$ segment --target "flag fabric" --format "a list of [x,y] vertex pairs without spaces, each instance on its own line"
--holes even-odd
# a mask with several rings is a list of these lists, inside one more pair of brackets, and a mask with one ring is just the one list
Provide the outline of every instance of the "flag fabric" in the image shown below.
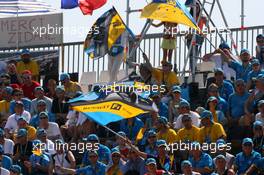
[[61,8],[64,9],[70,9],[74,8],[79,7],[83,14],[86,15],[92,15],[93,11],[103,6],[107,1],[108,0],[61,0]]
[[155,20],[159,20],[164,22],[168,22],[182,24],[198,30],[197,24],[187,9],[187,7],[183,4],[182,4],[177,0],[154,0],[153,2],[149,4],[142,10],[141,17],[144,18]]
[[128,35],[134,36],[130,29],[126,26],[122,19],[114,7],[113,8],[104,13],[101,17],[99,17],[92,27],[87,36],[84,45],[84,51],[88,54],[90,58],[98,58],[102,57],[108,53],[112,56],[114,56],[118,54],[123,52],[126,44],[126,40],[128,37]]

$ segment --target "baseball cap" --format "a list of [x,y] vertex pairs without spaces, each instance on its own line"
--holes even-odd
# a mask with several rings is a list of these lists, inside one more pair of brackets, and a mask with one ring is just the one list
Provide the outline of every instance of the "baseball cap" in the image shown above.
[[237,79],[234,84],[235,84],[235,86],[241,85],[245,85],[245,81],[242,79]]
[[192,165],[190,161],[189,160],[185,160],[181,163],[181,167],[183,167],[187,165],[187,166],[191,166],[192,168]]
[[38,100],[37,102],[37,106],[40,105],[44,105],[42,104],[46,105],[46,102],[43,100]]
[[89,157],[90,155],[94,155],[98,156],[98,152],[95,150],[90,150],[88,153]]
[[156,147],[167,146],[166,141],[164,140],[157,140],[156,145],[158,146]]
[[264,35],[262,34],[258,34],[256,38],[257,39],[259,39],[264,38]]
[[42,112],[39,114],[39,118],[48,118],[48,113],[46,112]]
[[221,159],[226,160],[226,157],[225,156],[220,154],[221,155],[217,155],[215,159],[217,160]]
[[262,83],[264,83],[264,74],[259,74],[256,79],[258,81]]
[[241,55],[245,53],[249,54],[250,56],[250,51],[247,49],[243,49],[240,51],[240,55]]
[[216,145],[219,146],[223,147],[227,146],[225,140],[223,139],[219,139],[216,141]]
[[46,136],[47,135],[47,131],[45,129],[41,128],[37,129],[37,133],[36,131],[37,136]]
[[147,134],[147,138],[148,137],[156,136],[158,134],[153,130],[149,130]]
[[95,134],[90,134],[83,140],[88,141],[95,141],[99,142],[99,139],[97,135]]
[[25,70],[22,72],[22,76],[23,74],[27,74],[32,75],[32,72],[29,70]]
[[20,137],[27,136],[27,130],[25,129],[19,129],[17,133],[17,137]]
[[252,145],[253,145],[253,142],[251,138],[244,138],[242,142],[243,146],[244,145],[248,143]]
[[218,99],[216,97],[212,96],[208,98],[207,103],[215,101],[218,102]]
[[18,119],[18,121],[22,120],[27,122],[27,121],[26,117],[22,115],[22,117],[21,115]]
[[181,93],[181,87],[179,86],[173,86],[172,88],[172,92],[176,92]]
[[182,119],[182,121],[189,120],[191,120],[191,118],[189,114],[183,114]]
[[180,109],[182,107],[190,107],[190,106],[189,102],[188,102],[184,100],[180,102],[179,105]]
[[155,159],[153,158],[148,158],[145,163],[145,165],[155,164],[156,165],[157,164]]
[[126,137],[126,133],[122,131],[119,131],[118,134],[123,137],[125,138]]
[[70,75],[67,73],[62,73],[60,76],[59,80],[62,81],[64,81],[66,79],[70,79]]
[[257,59],[253,59],[251,62],[252,65],[260,65],[260,61]]
[[24,105],[22,101],[16,101],[15,104],[15,106],[22,106],[23,108]]
[[158,118],[158,122],[162,124],[167,125],[168,121],[168,119],[166,117],[162,116]]
[[264,100],[260,100],[258,103],[258,107],[260,107],[264,104]]
[[35,88],[34,91],[44,91],[44,89],[40,86],[39,86]]
[[121,154],[118,148],[113,148],[111,151],[112,156],[114,154]]
[[30,51],[28,49],[24,49],[21,51],[21,55],[30,55]]
[[21,174],[22,173],[22,169],[21,168],[19,165],[12,165],[10,168],[10,172],[17,173],[17,174]]
[[264,124],[260,121],[255,121],[253,124],[253,128],[256,129],[258,127],[262,127],[263,125]]
[[208,118],[212,119],[212,113],[210,111],[206,110],[204,110],[200,115],[200,119],[203,119]]
[[10,95],[12,95],[13,89],[12,87],[8,86],[4,88],[3,91]]
[[230,49],[230,46],[225,42],[224,42],[220,44],[219,47],[219,48],[223,50],[224,49]]
[[214,71],[215,74],[219,73],[224,74],[224,73],[223,69],[219,68],[215,68]]

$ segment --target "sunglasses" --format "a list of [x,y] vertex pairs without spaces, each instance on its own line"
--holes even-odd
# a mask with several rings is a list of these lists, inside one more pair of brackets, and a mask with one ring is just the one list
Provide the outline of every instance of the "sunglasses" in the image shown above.
[[190,121],[192,120],[186,119],[188,120],[184,120],[181,122],[185,123]]
[[41,121],[43,119],[47,119],[47,117],[40,117]]
[[148,138],[150,139],[155,138],[157,137],[155,136],[149,136]]
[[119,155],[112,155],[113,158],[119,158],[121,156]]
[[245,143],[244,146],[248,147],[252,147],[252,144],[250,143]]

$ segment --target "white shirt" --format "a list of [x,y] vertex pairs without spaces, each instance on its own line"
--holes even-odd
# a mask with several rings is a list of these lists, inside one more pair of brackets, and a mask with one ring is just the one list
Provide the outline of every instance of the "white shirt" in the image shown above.
[[4,138],[4,143],[3,147],[4,151],[4,154],[13,155],[14,142],[12,140]]
[[68,126],[76,126],[78,118],[76,115],[76,111],[70,110],[67,115],[66,118],[68,119],[66,123],[64,123]]
[[[192,123],[194,126],[199,127],[200,127],[200,117],[198,113],[191,111],[190,110],[189,116],[191,117]],[[182,123],[182,120],[183,114],[180,114],[178,118],[175,118],[173,124],[175,129],[179,130],[180,129],[184,127]],[[186,115],[185,113],[184,115]]]
[[[33,115],[38,113],[37,108],[37,103],[40,99],[35,98],[34,100],[33,98],[31,105],[31,109],[30,113]],[[46,103],[46,110],[49,112],[51,112],[52,104],[52,99],[48,98],[49,97],[44,96],[42,100],[44,100]]]
[[79,112],[78,119],[76,125],[79,126],[83,124],[87,119],[87,118],[84,114],[80,113]]
[[[69,168],[71,167],[70,163],[66,160],[66,152],[62,153],[64,154],[58,154],[54,156],[55,166],[61,166],[59,167]],[[60,171],[56,170],[56,169],[55,167],[55,172],[58,174],[62,175],[65,174]]]
[[256,114],[255,119],[257,121],[263,122],[262,123],[263,125],[262,126],[264,127],[264,117],[262,117],[260,112]]
[[0,175],[10,175],[10,173],[7,169],[0,167]]
[[60,135],[61,139],[62,138],[60,130],[58,124],[54,122],[49,122],[49,125],[47,129],[46,128],[47,134],[47,136],[48,138],[53,137],[59,135]]
[[56,153],[55,149],[55,145],[54,144],[51,140],[47,139],[46,142],[43,143],[42,141],[43,145],[43,148],[48,155],[52,155]]
[[236,78],[236,73],[233,69],[228,66],[228,63],[224,62],[223,64],[221,56],[220,54],[214,54],[211,58],[210,56],[210,60],[213,62],[215,62],[215,66],[216,68],[220,68],[222,69],[227,80],[231,80],[231,76],[232,77]]
[[24,116],[26,119],[28,124],[31,118],[31,116],[29,112],[24,110],[22,114],[22,115],[13,114],[8,117],[5,127],[5,129],[9,129],[11,133],[14,133],[15,130],[18,129],[17,122],[19,118],[19,117]]

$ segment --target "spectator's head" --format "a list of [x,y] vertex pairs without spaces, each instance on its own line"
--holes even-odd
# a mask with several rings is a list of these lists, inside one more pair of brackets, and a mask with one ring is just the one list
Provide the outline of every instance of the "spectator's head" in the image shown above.
[[12,98],[13,88],[9,86],[5,86],[7,87],[3,88],[2,93],[2,98],[7,101],[8,101],[8,102],[12,100]]
[[59,139],[55,140],[55,144],[54,142],[55,146],[55,149],[57,153],[58,154],[62,154],[64,152],[65,148],[65,144],[62,139]]
[[22,171],[21,167],[18,165],[12,165],[10,168],[10,175],[21,175]]
[[133,161],[136,161],[138,157],[137,153],[135,152],[134,148],[130,147],[129,150],[128,158]]
[[67,73],[62,73],[60,76],[59,80],[61,81],[62,85],[64,85],[64,86],[68,84],[70,81],[70,75]]
[[179,104],[179,113],[181,114],[190,113],[190,105],[188,101],[184,100],[182,100]]
[[218,139],[216,142],[216,153],[219,154],[225,154],[226,152],[227,143],[226,142],[224,139]]
[[201,115],[201,114],[205,109],[206,108],[200,106],[198,107],[197,107],[195,111],[200,115]]
[[26,128],[28,124],[27,121],[26,117],[24,116],[20,116],[17,121],[18,128]]
[[222,69],[220,68],[216,68],[214,71],[216,83],[218,84],[222,84],[224,79],[224,73]]
[[196,159],[196,158],[200,158],[200,157],[202,153],[201,147],[200,143],[195,141],[196,142],[193,142],[191,143],[190,154],[191,155]]
[[184,175],[185,173],[187,175],[188,174],[192,174],[192,165],[190,161],[186,160],[185,160],[183,161],[182,161],[181,165],[181,169]]
[[32,141],[32,145],[33,145],[32,151],[38,151],[38,150],[42,151],[43,147],[42,146],[42,142],[38,139],[36,139]]
[[143,80],[147,80],[151,75],[151,71],[146,63],[142,63],[144,64],[140,64],[139,70],[140,72],[140,76],[141,76]]
[[158,130],[161,130],[168,127],[168,119],[166,117],[162,116],[160,117],[159,117],[156,123],[156,126]]
[[12,63],[12,62],[8,64],[7,69],[8,74],[12,75],[16,73],[17,71],[16,72],[16,67],[15,63]]
[[[125,142],[123,138],[127,138],[125,132],[122,131],[120,131],[118,133],[120,136],[119,136],[118,135],[116,136],[116,141],[119,145],[125,145]],[[121,137],[123,137],[122,139]],[[121,137],[120,137],[121,136]]]
[[256,89],[263,91],[264,89],[264,74],[259,74],[256,79]]
[[6,87],[4,86],[9,86],[11,82],[10,77],[10,75],[6,73],[2,73],[0,76],[0,81],[1,85],[0,86],[4,87],[2,86]]
[[40,141],[45,143],[47,139],[47,131],[46,130],[42,128],[38,128],[36,134],[37,135],[37,139],[41,140]]
[[57,86],[55,90],[56,94],[56,96],[60,99],[64,99],[65,95],[65,88],[62,86]]
[[216,97],[212,96],[208,98],[206,105],[206,109],[209,110],[213,110],[217,108],[218,100]]
[[216,168],[218,171],[222,171],[226,169],[226,157],[223,155],[219,155],[215,158],[215,162]]
[[246,85],[243,79],[237,79],[234,84],[235,84],[235,89],[236,93],[241,94],[241,95],[245,93],[246,87]]
[[182,122],[183,126],[187,129],[190,129],[192,126],[192,122],[191,118],[189,114],[183,114],[182,118]]
[[31,54],[30,56],[30,51],[26,49],[23,49],[21,52],[20,56],[23,62],[27,64],[28,63],[30,62]]
[[175,100],[179,100],[181,97],[181,87],[176,85],[174,85],[171,89],[172,95]]
[[172,64],[171,63],[166,61],[162,61],[162,68],[163,72],[167,73],[171,71],[172,69]]
[[158,152],[159,157],[164,157],[167,153],[167,148],[168,146],[165,140],[157,140],[156,144]]
[[216,84],[212,83],[208,88],[208,94],[209,96],[213,96],[218,97],[219,95],[218,86]]
[[148,143],[152,145],[152,144],[156,143],[157,139],[157,133],[153,130],[149,130],[147,134],[147,137]]
[[253,142],[251,138],[244,138],[242,142],[242,149],[243,153],[247,156],[251,154],[253,149]]
[[205,110],[201,113],[200,117],[202,126],[208,127],[211,126],[211,125],[213,121],[213,116],[211,112],[207,110]]
[[57,84],[56,80],[52,79],[49,79],[47,84],[47,88],[51,91],[55,91],[55,89],[57,85]]
[[23,95],[23,91],[20,89],[16,89],[18,88],[14,89],[12,95],[14,100],[16,101],[20,101],[22,99]]
[[253,129],[254,137],[257,138],[261,138],[263,135],[263,123],[260,121],[255,121],[253,124]]
[[223,50],[228,49],[226,50],[230,50],[230,46],[225,42],[224,42],[219,45],[219,49]]
[[258,109],[261,114],[264,114],[264,100],[260,100],[258,103]]
[[14,109],[15,113],[19,115],[23,113],[24,109],[24,105],[22,101],[16,101],[15,104],[15,108]]
[[22,143],[22,144],[27,142],[27,137],[28,133],[26,129],[22,128],[18,130],[16,136],[17,143]]
[[258,46],[264,46],[264,35],[263,34],[259,34],[258,36],[257,34],[256,41]]
[[146,168],[148,172],[148,173],[152,173],[156,174],[157,166],[156,160],[153,158],[148,158],[145,162]]
[[112,160],[114,165],[118,165],[121,157],[121,154],[118,148],[114,148],[111,150],[111,154]]
[[27,70],[24,70],[22,73],[22,77],[24,85],[25,84],[31,84],[32,80],[32,75],[31,71]]
[[45,127],[43,126],[48,126],[48,121],[49,123],[48,117],[48,113],[46,112],[40,112],[39,115],[40,122],[40,126]]
[[38,100],[37,103],[37,109],[38,113],[45,112],[47,108],[46,107],[46,102],[43,100]]
[[251,63],[252,63],[252,70],[256,72],[260,70],[260,63],[258,59],[253,59]]
[[247,49],[242,49],[240,53],[240,58],[243,63],[248,63],[250,60],[250,56],[251,58],[250,53],[251,52]]
[[154,91],[150,93],[149,98],[151,98],[155,104],[159,104],[161,100],[160,93],[161,92],[155,91]]
[[38,99],[43,99],[45,93],[43,88],[40,86],[39,86],[35,88],[34,91],[34,96]]
[[91,143],[93,148],[97,147],[100,141],[98,136],[95,134],[90,134],[85,138],[83,138],[83,141],[90,143]]

